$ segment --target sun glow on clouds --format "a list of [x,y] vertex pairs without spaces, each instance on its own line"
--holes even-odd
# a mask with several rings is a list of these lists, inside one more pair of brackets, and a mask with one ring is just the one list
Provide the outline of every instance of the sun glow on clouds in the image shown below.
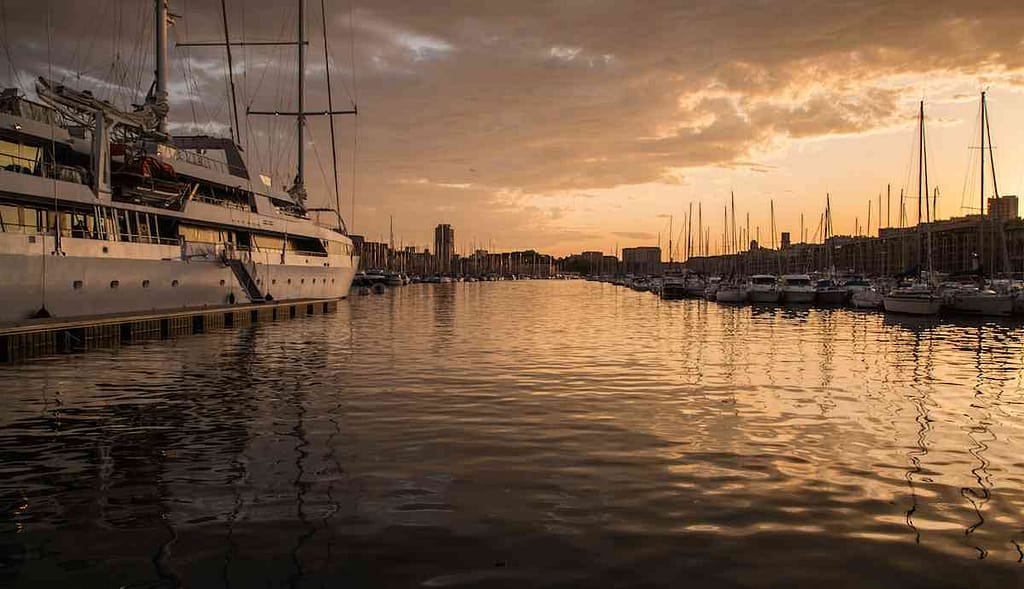
[[[388,215],[394,212],[396,233],[427,243],[436,222],[452,222],[461,233],[509,247],[543,247],[554,253],[636,244],[665,230],[665,213],[680,220],[690,201],[701,202],[713,237],[721,230],[721,208],[735,190],[739,217],[751,212],[751,225],[768,227],[768,201],[774,199],[778,226],[796,232],[800,213],[816,218],[829,191],[839,232],[851,232],[856,216],[865,225],[866,200],[888,184],[907,185],[918,100],[926,100],[933,181],[942,187],[942,212],[954,215],[962,198],[981,89],[988,88],[1002,192],[1024,192],[1024,138],[1013,131],[1024,126],[1024,12],[1006,0],[926,0],[841,2],[785,0],[736,4],[704,0],[687,3],[445,3],[411,7],[406,0],[377,0],[354,11],[356,62],[347,57],[348,14],[335,14],[329,24],[336,82],[351,80],[353,67],[359,82],[358,155],[352,152],[355,119],[339,118],[343,175],[355,165],[356,231],[373,236],[387,231]],[[171,91],[173,128],[222,133],[226,122],[224,64],[218,50],[175,51]],[[83,21],[100,23],[93,61],[107,65],[117,39],[139,41],[114,23],[91,17],[83,2],[53,16],[53,64],[75,71]],[[264,50],[236,53],[236,81],[249,92],[243,104],[287,104],[294,59],[268,60]],[[29,11],[8,11],[17,69],[39,75],[47,66],[44,25]],[[279,39],[282,5],[272,0],[227,0],[231,14],[245,1],[245,33],[248,39]],[[221,36],[217,3],[187,3],[190,38],[215,39]],[[270,168],[288,136],[253,137],[263,143],[247,150],[254,168]],[[326,104],[318,42],[312,35],[308,104]],[[109,96],[145,93],[147,78],[135,88],[105,86],[104,79],[87,80]],[[199,93],[189,93],[183,84],[179,60],[190,56]],[[309,121],[320,154],[329,139],[324,120]],[[326,194],[318,177],[310,177],[312,195]],[[214,120],[190,122],[192,111]],[[342,196],[348,211],[350,188]]]

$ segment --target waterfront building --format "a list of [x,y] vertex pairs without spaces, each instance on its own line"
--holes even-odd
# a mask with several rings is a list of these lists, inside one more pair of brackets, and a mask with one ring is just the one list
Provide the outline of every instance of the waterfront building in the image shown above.
[[1014,195],[1007,195],[1000,197],[988,197],[988,214],[990,218],[1006,221],[1018,218],[1019,214],[1018,198]]
[[656,246],[641,246],[643,247],[623,248],[622,253],[623,270],[626,274],[643,275],[659,274],[661,271],[661,248]]
[[435,227],[434,240],[434,252],[437,259],[437,268],[439,272],[446,273],[451,273],[453,268],[453,259],[455,254],[454,239],[454,231],[450,224],[439,224]]

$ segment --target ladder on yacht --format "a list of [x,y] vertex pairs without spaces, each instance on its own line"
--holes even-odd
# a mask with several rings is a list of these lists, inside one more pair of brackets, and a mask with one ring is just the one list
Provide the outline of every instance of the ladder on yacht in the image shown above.
[[251,302],[264,302],[265,298],[247,266],[242,260],[231,257],[225,257],[224,261],[232,270],[239,282],[245,290],[246,294]]

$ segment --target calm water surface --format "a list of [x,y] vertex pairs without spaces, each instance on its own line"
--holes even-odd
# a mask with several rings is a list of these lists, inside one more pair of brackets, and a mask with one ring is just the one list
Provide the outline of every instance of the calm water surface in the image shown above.
[[330,315],[0,367],[0,585],[10,587],[204,587],[208,586],[507,587],[1020,587],[1024,586],[1024,344],[1020,325],[899,321],[857,312],[724,307],[697,301],[660,302],[655,296],[582,281],[413,285],[382,296],[353,298]]

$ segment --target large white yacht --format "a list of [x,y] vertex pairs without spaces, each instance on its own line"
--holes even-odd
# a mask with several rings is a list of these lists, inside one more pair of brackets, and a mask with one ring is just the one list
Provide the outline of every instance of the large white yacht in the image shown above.
[[[129,112],[94,97],[88,90],[76,90],[40,77],[35,86],[39,101],[30,100],[11,88],[0,94],[0,302],[0,324],[38,317],[66,317],[225,305],[276,300],[346,297],[358,261],[337,211],[306,209],[301,146],[298,151],[298,174],[289,190],[272,187],[270,179],[249,171],[242,150],[230,139],[201,136],[170,136],[167,131],[167,0],[155,0],[157,77],[144,104]],[[299,109],[296,115],[300,147],[304,120],[301,96],[303,29],[300,25]]]

